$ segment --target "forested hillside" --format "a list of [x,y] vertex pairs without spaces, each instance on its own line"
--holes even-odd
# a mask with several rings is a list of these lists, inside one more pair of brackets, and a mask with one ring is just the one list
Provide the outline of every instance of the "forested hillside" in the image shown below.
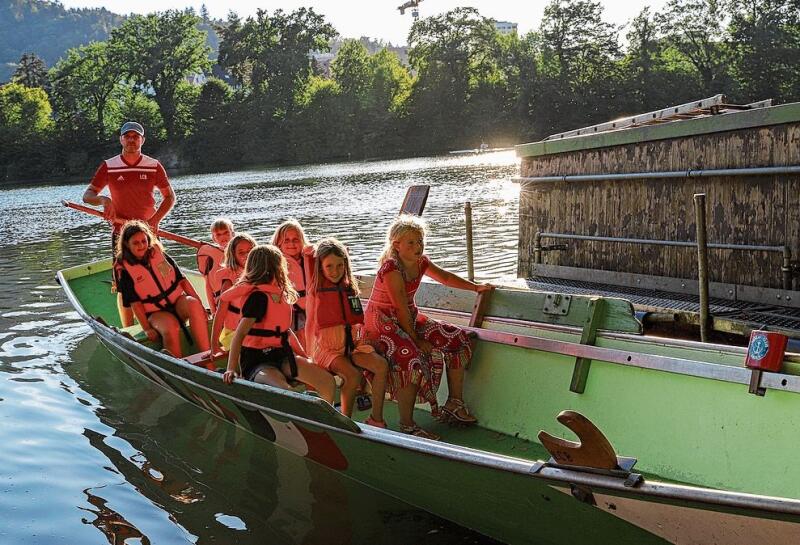
[[44,60],[48,67],[53,65],[68,49],[94,41],[103,41],[107,39],[112,28],[119,26],[125,18],[103,9],[65,9],[60,3],[43,0],[3,0],[0,4],[0,82],[8,80],[15,69],[15,65],[24,53],[32,52]]

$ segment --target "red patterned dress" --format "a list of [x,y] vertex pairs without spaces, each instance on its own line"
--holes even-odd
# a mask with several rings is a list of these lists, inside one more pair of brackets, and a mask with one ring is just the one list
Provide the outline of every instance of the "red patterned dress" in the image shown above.
[[[419,312],[414,300],[415,294],[430,263],[428,256],[421,256],[419,264],[419,276],[410,282],[394,259],[387,260],[380,268],[365,313],[364,335],[366,339],[388,360],[390,367],[388,390],[395,396],[397,391],[410,384],[419,385],[417,403],[430,402],[433,416],[438,415],[439,411],[436,395],[441,379],[444,367],[455,369],[461,368],[470,360],[472,353],[470,340],[466,332],[454,325],[429,318]],[[386,273],[398,270],[403,275],[410,314],[418,336],[433,344],[433,349],[429,355],[422,353],[408,335],[400,327],[397,312],[391,300],[385,281]]]

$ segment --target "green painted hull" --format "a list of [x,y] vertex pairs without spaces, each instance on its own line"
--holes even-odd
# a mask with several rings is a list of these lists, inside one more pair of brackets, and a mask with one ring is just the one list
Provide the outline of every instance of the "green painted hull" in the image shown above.
[[[638,336],[639,327],[626,301],[606,300],[600,328],[629,333],[600,333],[593,347],[578,344],[589,298],[574,297],[564,315],[541,312],[545,294],[499,289],[489,306],[468,376],[466,398],[482,425],[470,430],[446,429],[420,410],[416,418],[443,435],[444,442],[433,442],[357,424],[315,397],[239,381],[227,387],[217,374],[162,354],[156,348],[129,338],[92,318],[99,315],[112,324],[117,314],[107,285],[108,261],[61,271],[58,278],[74,306],[116,358],[162,386],[207,411],[281,447],[440,516],[508,543],[725,543],[800,543],[800,466],[791,463],[800,432],[798,361],[787,360],[784,373],[769,377],[766,397],[747,394],[748,371],[742,368],[744,349],[686,343]],[[576,409],[598,424],[621,454],[638,458],[636,470],[645,472],[645,481],[631,488],[622,477],[543,465],[548,455],[534,439],[540,428],[567,437],[553,417],[563,409]],[[466,324],[473,299],[440,286],[425,284],[418,297],[431,315]],[[576,355],[592,356],[584,393],[569,391]],[[388,407],[390,425],[394,407]]]

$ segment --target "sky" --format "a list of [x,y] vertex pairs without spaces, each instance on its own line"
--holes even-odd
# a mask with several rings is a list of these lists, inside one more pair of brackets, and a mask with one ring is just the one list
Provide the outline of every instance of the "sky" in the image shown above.
[[[406,0],[361,0],[357,1],[331,0],[234,1],[212,0],[112,0],[61,0],[64,7],[104,7],[110,11],[120,14],[138,13],[142,14],[171,9],[183,9],[192,6],[198,13],[204,2],[212,18],[226,18],[229,11],[233,10],[243,17],[254,14],[258,8],[271,12],[281,8],[288,13],[300,7],[313,7],[316,12],[322,14],[344,38],[356,38],[365,36],[398,45],[406,45],[408,32],[413,21],[409,10],[402,16],[396,8]],[[518,23],[519,33],[523,34],[539,26],[544,8],[548,2],[543,0],[475,0],[471,1],[433,0],[422,0],[419,6],[420,17],[437,15],[461,6],[476,7],[481,15],[498,20]],[[624,25],[645,7],[649,5],[654,12],[662,8],[666,0],[645,1],[641,0],[601,0],[604,10],[604,20],[617,25]]]

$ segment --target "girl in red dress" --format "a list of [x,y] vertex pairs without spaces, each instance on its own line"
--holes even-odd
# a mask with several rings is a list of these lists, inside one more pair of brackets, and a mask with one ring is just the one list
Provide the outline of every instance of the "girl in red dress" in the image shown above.
[[[424,438],[439,439],[436,435],[419,427],[413,419],[414,402],[430,402],[433,415],[447,421],[470,426],[478,421],[463,402],[464,365],[471,359],[472,349],[468,333],[452,324],[434,320],[420,313],[415,304],[414,297],[424,274],[449,287],[481,292],[494,288],[489,284],[477,284],[462,278],[435,265],[423,252],[426,229],[423,221],[415,216],[403,215],[390,226],[375,283],[365,314],[365,336],[390,363],[389,389],[398,403],[401,431]],[[438,406],[436,395],[445,366],[447,370],[449,397],[443,408]]]

